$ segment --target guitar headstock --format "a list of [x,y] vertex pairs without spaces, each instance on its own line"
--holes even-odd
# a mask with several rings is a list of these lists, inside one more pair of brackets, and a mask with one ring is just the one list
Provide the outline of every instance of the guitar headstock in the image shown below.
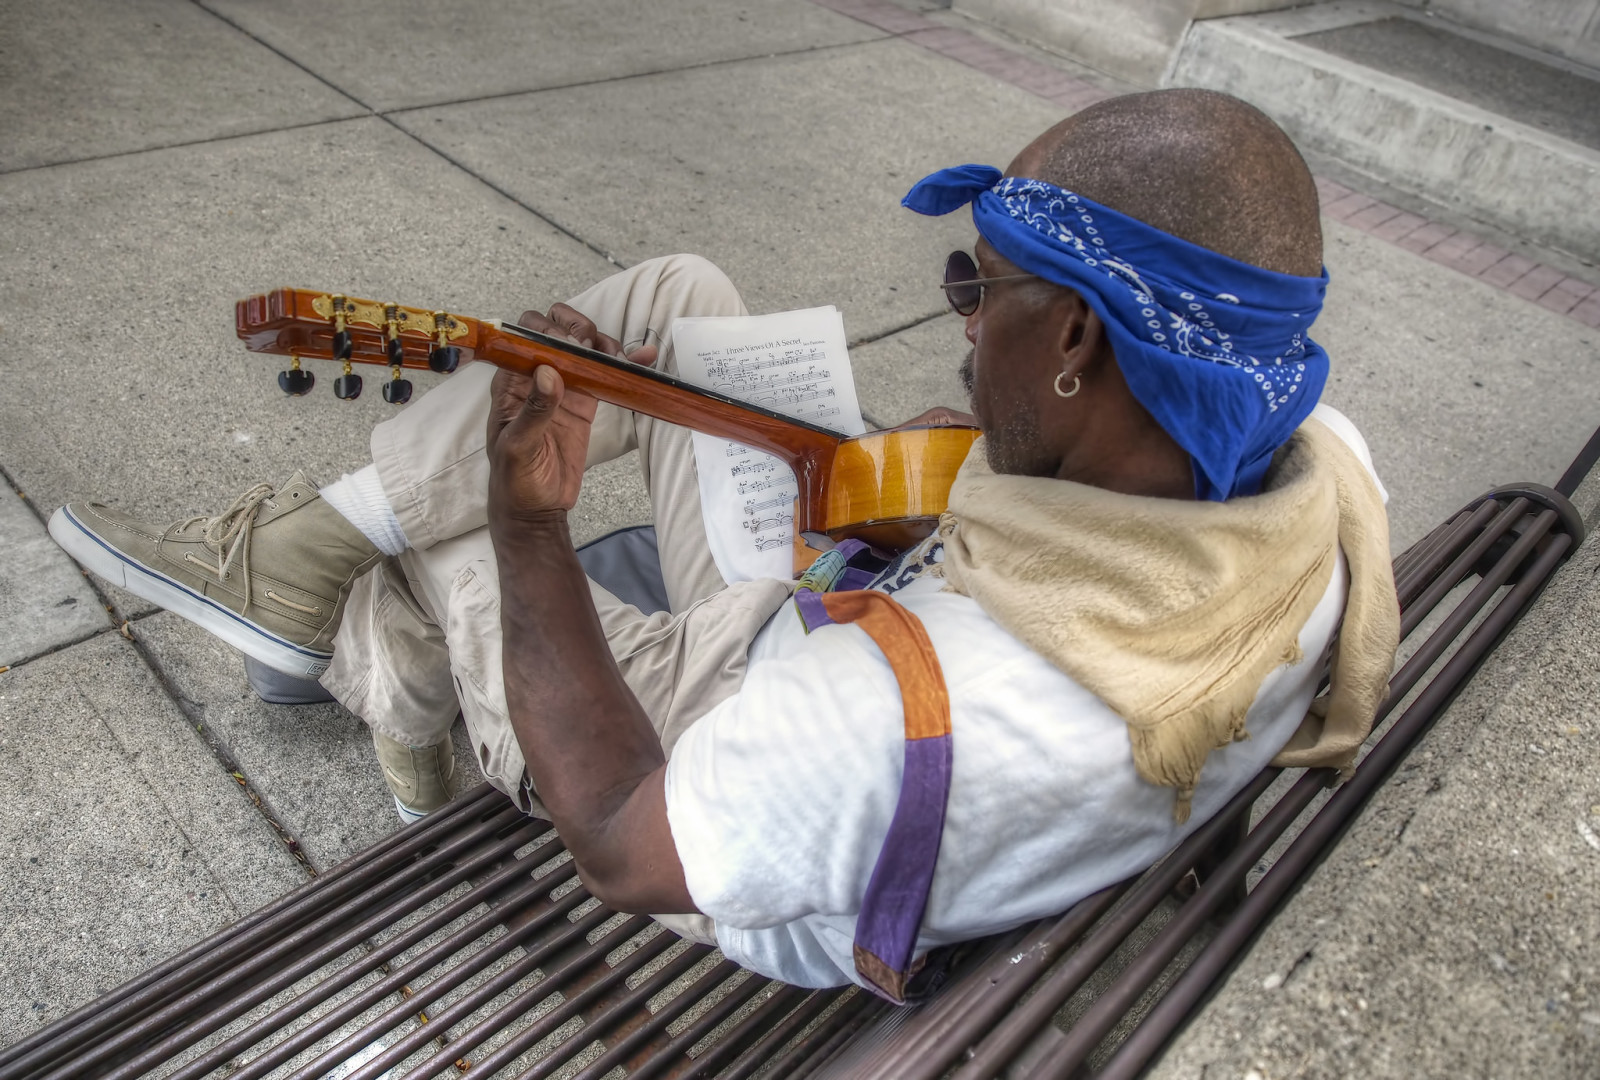
[[250,351],[291,357],[291,367],[279,374],[279,386],[292,396],[307,393],[314,384],[314,376],[299,366],[302,359],[328,359],[342,362],[345,370],[335,381],[335,394],[342,398],[354,398],[361,392],[362,378],[351,371],[352,363],[383,364],[392,369],[382,395],[395,404],[404,403],[411,395],[411,383],[400,376],[400,368],[416,368],[448,373],[481,344],[485,327],[479,320],[438,311],[348,297],[341,294],[298,289],[280,289],[236,302],[236,333]]

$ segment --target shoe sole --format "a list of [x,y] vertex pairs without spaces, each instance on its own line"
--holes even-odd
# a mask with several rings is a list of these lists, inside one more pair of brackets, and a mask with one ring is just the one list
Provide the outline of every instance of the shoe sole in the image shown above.
[[332,653],[301,646],[266,631],[229,608],[121,553],[63,506],[51,515],[48,526],[50,535],[77,563],[101,578],[190,621],[254,659],[282,673],[301,678],[318,679],[328,668]]
[[403,825],[412,825],[426,817],[431,811],[420,811],[412,809],[402,802],[398,795],[394,795],[394,802],[397,813]]

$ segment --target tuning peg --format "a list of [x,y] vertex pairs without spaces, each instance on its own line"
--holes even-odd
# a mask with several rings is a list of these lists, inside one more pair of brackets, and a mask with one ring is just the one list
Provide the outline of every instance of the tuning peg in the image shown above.
[[448,374],[456,370],[460,360],[460,348],[452,345],[434,346],[430,351],[428,361],[430,369],[437,373]]
[[455,324],[453,319],[444,311],[434,311],[432,315],[435,338],[435,343],[430,350],[428,361],[430,369],[437,373],[446,374],[452,373],[459,366],[460,354],[459,348],[448,344],[449,331]]
[[343,374],[335,379],[334,386],[334,393],[339,399],[352,400],[358,398],[362,390],[363,380],[361,376],[353,374],[351,361],[345,360]]
[[278,373],[278,384],[283,392],[290,396],[303,396],[313,388],[315,381],[313,373],[301,369],[299,357],[291,355],[291,364],[289,369]]
[[348,330],[340,329],[333,334],[332,341],[332,358],[341,361],[349,361],[353,347],[351,336]]
[[398,365],[391,368],[391,379],[382,387],[382,395],[385,401],[391,404],[400,405],[407,403],[412,395],[413,385],[410,381],[401,377],[401,369]]

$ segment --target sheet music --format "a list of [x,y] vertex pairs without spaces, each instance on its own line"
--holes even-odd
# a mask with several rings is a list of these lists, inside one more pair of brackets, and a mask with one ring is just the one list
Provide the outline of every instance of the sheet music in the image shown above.
[[[678,374],[686,382],[851,436],[865,431],[853,379],[842,319],[836,308],[830,306],[758,316],[677,319],[671,327]],[[711,552],[721,574],[729,582],[769,577],[792,578],[793,510],[798,488],[792,471],[778,458],[727,440],[695,432],[694,442],[704,522]]]

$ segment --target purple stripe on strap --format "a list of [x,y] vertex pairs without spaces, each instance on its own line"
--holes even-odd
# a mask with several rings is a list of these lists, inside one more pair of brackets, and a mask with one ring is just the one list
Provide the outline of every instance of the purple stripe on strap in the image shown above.
[[807,589],[800,589],[793,595],[800,616],[808,634],[822,626],[834,625],[835,621],[824,605],[823,594]]
[[848,568],[843,571],[835,585],[833,591],[840,592],[853,591],[863,589],[870,585],[876,577],[876,572],[855,568]]
[[868,549],[868,545],[863,541],[852,538],[839,542],[834,549],[847,561],[855,557],[859,553]]
[[897,806],[881,851],[865,892],[854,938],[858,963],[863,951],[879,962],[899,985],[879,986],[891,1000],[902,1001],[918,934],[927,903],[942,836],[945,811],[951,783],[953,751],[950,735],[905,741],[903,778]]

